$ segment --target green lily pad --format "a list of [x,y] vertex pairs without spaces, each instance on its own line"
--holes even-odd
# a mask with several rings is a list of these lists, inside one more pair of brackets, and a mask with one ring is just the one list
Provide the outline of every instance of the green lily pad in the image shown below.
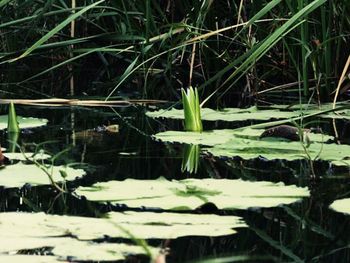
[[[30,117],[25,117],[17,116],[17,120],[19,124],[19,128],[21,129],[32,128],[43,126],[47,124],[48,120],[46,119],[42,119]],[[0,130],[6,129],[8,124],[8,117],[7,115],[3,115],[1,116],[0,117]]]
[[[323,111],[333,109],[333,103],[322,103],[321,105],[315,104],[303,104],[287,105],[277,104],[269,105],[268,108],[272,109],[291,110],[296,110],[296,111],[300,110],[305,111],[314,110]],[[338,102],[336,103],[336,107],[339,107],[350,106],[349,101],[345,101],[343,102]],[[338,111],[344,111],[342,110],[344,109],[340,110]]]
[[350,198],[346,198],[344,199],[340,199],[333,202],[330,206],[330,208],[331,208],[338,212],[346,214],[350,214]]
[[320,117],[324,118],[339,119],[344,119],[349,120],[350,118],[350,110],[341,110],[343,111],[339,111],[325,114],[321,114]]
[[[125,260],[127,255],[146,254],[142,247],[124,244],[102,243],[96,243],[87,241],[83,241],[67,237],[52,237],[48,236],[37,237],[17,236],[14,237],[10,236],[4,236],[4,239],[0,240],[1,249],[0,250],[3,253],[12,253],[20,250],[37,249],[48,247],[54,248],[50,252],[54,255],[48,258],[44,257],[40,258],[39,256],[35,257],[36,261],[32,262],[63,262],[58,260],[69,258],[81,261],[110,261]],[[22,257],[22,261],[17,262],[28,262],[28,260],[34,260],[33,256],[27,255]],[[157,248],[150,248],[154,255],[157,251]],[[14,257],[8,257],[9,260],[14,260]],[[15,262],[13,261],[1,261],[4,262]]]
[[[34,186],[39,185],[47,185],[51,184],[48,175],[37,166],[34,164],[25,164],[21,162],[13,165],[8,165],[0,169],[0,185],[6,188],[10,188],[21,187],[26,184],[30,184]],[[51,174],[53,179],[55,182],[70,181],[74,180],[81,177],[85,175],[85,171],[81,169],[74,169],[69,167],[61,166],[52,166],[47,169]],[[63,178],[60,171],[63,171],[67,174],[67,178]]]
[[350,160],[348,159],[342,159],[344,160],[332,161],[331,163],[336,166],[345,166],[350,167]]
[[300,142],[289,142],[277,140],[256,141],[252,140],[233,139],[225,144],[215,146],[211,148],[207,148],[203,149],[218,157],[233,157],[237,156],[245,160],[261,157],[270,160],[281,159],[290,161],[295,160],[306,159],[330,161],[341,160],[349,156],[350,150],[350,145],[324,144],[315,142],[310,144],[310,146],[304,149]]
[[[292,118],[299,116],[299,112],[283,111],[277,109],[267,110],[258,110],[256,106],[245,109],[235,108],[226,108],[220,111],[207,108],[201,108],[201,114],[202,120],[209,121],[219,121],[217,120],[226,121],[234,121],[257,120],[284,119]],[[184,119],[184,113],[182,109],[173,109],[167,110],[160,110],[151,112],[147,112],[146,115],[153,118],[161,118],[180,119]]]
[[310,157],[314,160],[337,161],[342,160],[350,155],[350,145],[340,145],[333,143],[324,143],[334,138],[331,136],[312,133],[308,133],[308,137],[311,142],[309,146],[305,145],[305,149],[300,142],[288,141],[284,139],[274,138],[269,138],[259,139],[264,129],[254,129],[248,128],[239,130],[216,130],[199,133],[194,133],[178,131],[168,131],[156,134],[153,138],[166,142],[173,142],[211,146],[202,149],[218,157],[240,157],[244,159],[251,159],[261,157],[271,160],[278,159],[291,160],[306,159]]
[[[313,104],[303,104],[299,105],[299,104],[291,106],[289,105],[270,105],[269,108],[270,109],[286,110],[293,111],[297,113],[302,111],[304,115],[311,114],[315,114],[323,111],[332,110],[333,108],[333,103],[325,103],[321,105]],[[339,119],[350,119],[350,109],[343,108],[344,109],[339,109],[333,112],[330,112],[318,115],[318,117],[324,118]],[[337,108],[342,107],[347,107],[349,108],[350,106],[349,102],[338,102],[336,105]]]
[[[129,254],[146,254],[145,249],[139,246],[116,243],[99,243],[91,241],[107,236],[115,238],[135,238],[148,239],[152,238],[163,239],[175,238],[185,236],[213,236],[228,235],[236,233],[235,228],[248,227],[240,217],[232,216],[190,214],[135,212],[128,212],[111,212],[106,214],[106,218],[95,218],[72,216],[49,215],[42,213],[20,213],[16,212],[0,213],[0,231],[2,235],[0,242],[0,253],[8,253],[26,249],[38,249],[44,247],[52,247],[52,255],[63,260],[68,257],[78,260],[101,261],[112,260],[123,260]],[[158,248],[148,246],[148,253],[155,255],[159,253]],[[66,237],[67,233],[74,237]]]
[[283,204],[289,204],[297,201],[304,197],[309,196],[309,192],[307,188],[300,188],[293,185],[287,186],[282,183],[263,182],[252,182],[239,180],[219,179],[189,179],[177,181],[175,180],[169,181],[162,178],[155,180],[141,180],[129,179],[122,181],[113,181],[97,183],[90,187],[80,187],[74,192],[81,196],[85,196],[89,201],[106,202],[110,202],[114,204],[125,204],[130,207],[155,207],[170,210],[194,209],[208,202],[214,203],[220,209],[246,209],[250,207],[271,207]]
[[13,254],[15,255],[0,255],[0,262],[17,262],[36,263],[62,263],[62,260],[58,260],[60,259],[53,257],[55,256],[48,256],[32,255],[22,254],[24,255],[19,255]]
[[3,152],[4,155],[11,160],[13,160],[26,161],[28,157],[29,160],[45,160],[50,158],[53,157],[43,152],[32,153],[32,152],[21,153]]
[[[255,106],[246,109],[236,108],[225,108],[221,110],[215,110],[207,108],[202,108],[201,112],[202,120],[209,121],[231,121],[259,120],[282,119],[288,119],[302,115],[316,114],[323,111],[332,110],[334,104],[330,103],[326,103],[320,106],[315,104],[304,104],[291,106],[289,105],[272,105],[267,108],[269,109],[259,109]],[[182,109],[175,109],[173,108],[169,110],[160,110],[146,113],[146,115],[152,118],[184,119],[184,114]],[[330,112],[318,115],[318,117],[325,118],[346,119],[350,119],[350,109],[341,109],[334,112]],[[349,105],[348,101],[343,103],[338,103],[336,107],[343,107]]]
[[246,225],[240,217],[234,216],[226,216],[199,214],[138,212],[128,211],[126,212],[111,212],[106,214],[106,218],[95,218],[72,216],[67,216],[49,215],[42,213],[18,213],[12,212],[0,214],[0,231],[2,231],[2,237],[8,236],[13,237],[59,237],[65,234],[69,233],[81,240],[91,240],[106,237],[131,238],[130,234],[136,238],[149,239],[154,238],[161,239],[176,238],[186,236],[219,236],[233,234],[237,232],[233,228],[246,227]]
[[200,133],[196,132],[169,131],[159,133],[153,136],[156,139],[165,142],[173,142],[191,144],[202,145],[213,146],[219,144],[223,144],[229,141],[235,134],[234,130],[230,130],[226,129],[227,130],[223,130],[205,131]]
[[[191,144],[197,144],[201,145],[212,146],[224,144],[228,142],[233,139],[241,140],[245,139],[249,139],[259,141],[265,141],[259,139],[260,135],[264,132],[264,129],[258,129],[246,128],[244,129],[225,129],[219,130],[205,131],[200,133],[196,132],[172,131],[161,132],[154,135],[154,138],[164,142],[172,142]],[[327,135],[312,133],[308,133],[308,136],[311,142],[325,142],[334,139],[334,137]]]

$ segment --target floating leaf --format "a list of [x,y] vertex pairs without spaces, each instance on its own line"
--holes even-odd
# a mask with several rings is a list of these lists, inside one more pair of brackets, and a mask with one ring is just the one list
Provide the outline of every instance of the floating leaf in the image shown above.
[[61,263],[65,261],[63,261],[58,259],[53,256],[47,256],[31,255],[25,254],[21,255],[15,254],[11,254],[13,255],[0,255],[0,262],[17,262],[36,263]]
[[237,156],[243,159],[251,159],[261,157],[270,160],[280,159],[292,161],[292,160],[307,159],[310,157],[313,160],[323,160],[327,161],[340,160],[349,156],[350,152],[350,145],[325,144],[316,142],[310,144],[309,147],[304,149],[300,142],[292,142],[282,141],[277,139],[273,140],[267,140],[257,141],[246,139],[238,139],[234,138],[225,144],[215,146],[210,148],[203,149],[218,157],[233,157]]
[[[104,238],[107,236],[115,238],[137,238],[148,239],[152,238],[163,239],[175,238],[185,236],[217,236],[235,234],[234,228],[248,227],[240,217],[232,216],[227,216],[192,214],[137,212],[111,212],[106,214],[106,218],[95,218],[72,216],[49,215],[42,213],[27,213],[9,212],[0,214],[0,230],[2,234],[0,241],[0,253],[12,253],[20,250],[52,247],[51,253],[56,257],[63,258],[69,257],[75,260],[98,261],[115,260],[123,260],[128,254],[146,254],[144,247],[119,243],[110,243],[92,242],[91,240]],[[152,255],[158,254],[158,248],[146,247]],[[74,236],[67,238],[67,234]]]
[[158,139],[165,142],[174,142],[192,144],[199,144],[213,147],[202,148],[215,156],[222,157],[240,157],[244,159],[251,159],[261,157],[271,160],[277,159],[292,160],[305,159],[309,156],[313,159],[332,161],[342,160],[350,155],[350,145],[340,145],[333,143],[323,143],[334,138],[327,135],[311,133],[307,133],[311,143],[305,149],[300,142],[290,141],[278,138],[259,138],[264,130],[260,129],[255,129],[248,128],[239,130],[214,130],[201,133],[202,134],[177,131],[169,131],[156,134],[154,138]]
[[[259,110],[255,107],[245,109],[235,108],[227,108],[219,111],[207,108],[201,108],[201,119],[208,121],[235,121],[258,120],[283,119],[293,118],[299,116],[298,112],[285,111],[281,111],[277,109],[269,110]],[[146,115],[153,118],[161,118],[180,119],[184,119],[183,110],[173,109],[169,110],[160,110],[152,112],[147,112]]]
[[[201,110],[202,120],[211,121],[227,121],[231,122],[234,121],[257,120],[284,119],[288,119],[304,115],[321,113],[317,117],[325,118],[350,119],[350,109],[344,109],[348,104],[344,103],[337,105],[343,108],[334,112],[320,113],[324,111],[332,110],[333,105],[325,103],[321,106],[314,104],[305,104],[292,106],[286,105],[273,105],[269,106],[269,109],[259,109],[255,106],[246,109],[236,108],[225,108],[221,110],[215,110],[207,108],[202,108]],[[167,110],[160,110],[146,113],[147,116],[155,118],[183,119],[183,110],[173,109]]]
[[[72,216],[47,215],[43,213],[17,213],[13,212],[0,214],[0,229],[2,232],[2,238],[7,236],[14,237],[26,236],[29,237],[59,237],[69,233],[81,240],[91,240],[106,237],[130,238],[129,232],[134,236],[138,238],[147,239],[155,238],[160,239],[174,238],[186,236],[217,236],[233,234],[237,232],[232,228],[245,227],[247,226],[240,217],[234,216],[224,216],[204,214],[166,213],[140,212],[126,211],[128,212],[111,212],[106,214],[106,218],[95,218]],[[5,247],[2,245],[0,251]]]
[[345,166],[350,167],[350,159],[347,158],[347,159],[340,160],[336,161],[332,161],[331,163],[336,166]]
[[[211,146],[222,144],[224,144],[229,141],[233,138],[248,139],[256,140],[260,141],[260,135],[265,131],[262,129],[258,129],[246,128],[244,129],[225,129],[219,130],[205,131],[201,133],[190,132],[176,131],[169,131],[158,133],[152,137],[156,139],[166,142],[174,142],[192,144],[197,144]],[[307,134],[311,142],[324,142],[335,139],[333,137],[328,135],[313,133],[307,133]]]
[[[17,119],[19,126],[20,129],[33,128],[43,126],[47,124],[48,120],[44,119],[35,118],[29,117],[25,117],[17,116]],[[6,115],[1,115],[0,118],[0,130],[6,129],[8,124],[8,116]]]
[[341,213],[348,214],[350,215],[350,198],[346,198],[344,199],[340,199],[333,202],[330,206],[330,208],[334,209],[336,211]]
[[13,152],[3,152],[4,155],[11,160],[13,160],[26,161],[28,157],[29,160],[43,160],[51,158],[51,156],[43,152],[31,153],[33,152],[20,153],[22,152],[17,153]]
[[122,181],[113,181],[97,183],[90,187],[80,187],[76,190],[76,194],[84,196],[91,201],[106,202],[110,202],[114,204],[125,204],[130,207],[140,207],[142,206],[173,210],[194,209],[208,202],[214,203],[220,209],[245,209],[251,207],[272,207],[281,204],[289,204],[309,195],[308,188],[300,188],[293,185],[287,186],[282,183],[263,182],[254,182],[238,180],[220,179],[189,179],[178,181],[174,180],[170,181],[160,178],[156,180],[141,180],[129,179]]
[[[47,185],[51,184],[48,175],[37,166],[34,164],[24,164],[21,162],[13,165],[8,165],[1,169],[0,170],[0,186],[7,188],[17,187],[21,187],[26,184],[37,185]],[[81,169],[74,169],[69,167],[61,166],[49,166],[48,170],[52,177],[55,182],[61,182],[65,180],[70,181],[74,180],[85,175],[85,171]],[[68,176],[66,178],[62,178],[60,171],[61,170],[65,171]]]
[[215,130],[213,131],[205,131],[201,133],[194,132],[172,131],[168,131],[159,133],[153,136],[156,139],[166,142],[174,142],[190,144],[201,145],[213,146],[219,144],[223,144],[229,141],[232,136],[235,136],[235,132],[232,130]]
[[[54,248],[49,252],[55,255],[48,258],[43,256],[41,257],[37,256],[33,262],[63,262],[57,259],[68,258],[81,261],[111,261],[124,260],[127,255],[144,254],[145,252],[141,247],[133,245],[106,243],[95,243],[87,241],[83,241],[67,237],[52,237],[48,234],[42,237],[18,236],[13,237],[4,235],[0,242],[1,247],[0,250],[3,253],[12,253],[21,250],[46,248],[49,247]],[[28,260],[34,260],[32,255],[23,255],[20,262],[28,262]],[[15,257],[8,257],[9,261],[2,261],[5,262],[15,262],[13,260],[18,259]],[[157,249],[152,247],[152,252],[156,253]],[[19,225],[13,225],[13,227],[22,227]],[[0,261],[2,258],[0,255]]]
[[321,114],[320,117],[324,118],[339,119],[343,119],[350,120],[350,110],[345,110],[340,112],[336,112],[325,114]]

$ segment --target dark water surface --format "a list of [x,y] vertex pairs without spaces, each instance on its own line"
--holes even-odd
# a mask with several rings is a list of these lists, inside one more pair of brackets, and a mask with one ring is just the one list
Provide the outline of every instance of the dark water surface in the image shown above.
[[[17,107],[17,115],[44,118],[49,120],[48,126],[22,132],[19,144],[26,145],[30,151],[29,143],[41,143],[43,148],[53,155],[66,149],[70,149],[58,158],[57,164],[78,163],[86,169],[88,175],[77,181],[68,183],[68,187],[73,190],[78,186],[89,186],[96,182],[115,180],[123,180],[127,178],[146,179],[155,179],[162,176],[168,179],[201,178],[241,178],[245,180],[266,180],[310,187],[311,197],[291,205],[270,208],[229,211],[207,211],[216,213],[242,216],[250,228],[239,229],[235,235],[212,238],[208,237],[186,237],[173,240],[148,240],[149,244],[157,246],[167,245],[171,248],[166,262],[182,262],[210,258],[219,258],[248,255],[254,257],[249,260],[240,260],[250,262],[350,262],[350,217],[329,209],[329,204],[336,199],[350,197],[349,169],[330,167],[328,163],[314,163],[319,179],[311,180],[308,164],[304,161],[293,162],[256,160],[244,161],[238,159],[222,160],[202,154],[198,171],[196,175],[181,172],[182,145],[166,144],[152,140],[151,135],[163,130],[181,129],[181,123],[175,121],[163,123],[144,117],[144,109],[133,107],[109,109]],[[60,194],[50,186],[32,187],[28,185],[20,189],[0,189],[0,211],[41,211],[51,214],[61,214],[99,217],[102,213],[113,210],[118,211],[129,210],[124,206],[99,205],[67,194]],[[110,124],[119,124],[119,133],[109,133],[98,131],[98,127]],[[72,138],[73,130],[77,133],[91,128],[90,135],[85,138]],[[217,123],[206,123],[207,127],[227,128],[231,124]],[[144,257],[131,257],[127,262],[148,262]],[[7,148],[6,135],[3,131],[0,144]],[[235,262],[233,258],[224,261],[211,262]]]

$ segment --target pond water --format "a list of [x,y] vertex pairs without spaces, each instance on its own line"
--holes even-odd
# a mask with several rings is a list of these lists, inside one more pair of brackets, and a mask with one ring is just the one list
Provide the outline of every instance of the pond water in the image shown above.
[[[246,160],[236,157],[217,157],[215,152],[206,146],[201,149],[185,149],[186,145],[155,140],[152,135],[165,131],[182,129],[181,121],[152,119],[145,115],[146,108],[138,107],[102,108],[54,108],[17,106],[17,115],[49,119],[46,126],[22,130],[18,143],[27,152],[33,152],[39,149],[54,157],[57,173],[55,181],[68,180],[63,184],[68,193],[61,193],[49,183],[48,176],[39,172],[51,160],[43,161],[38,159],[35,164],[19,161],[0,169],[0,223],[1,237],[0,262],[108,261],[151,262],[148,256],[153,255],[153,262],[164,262],[161,255],[166,254],[166,262],[350,262],[350,217],[329,207],[335,200],[350,197],[349,168],[331,165],[326,156],[324,161],[313,162],[316,178],[311,177],[310,161],[304,160],[272,160],[262,157]],[[204,122],[204,130],[234,128],[255,123],[241,120],[237,122]],[[198,159],[198,165],[189,169],[183,157]],[[340,133],[346,134],[347,121],[337,120]],[[11,148],[7,140],[7,135],[3,130],[0,145],[5,148]],[[331,131],[332,120],[321,121],[323,131]],[[118,132],[107,132],[102,128],[108,125],[119,125]],[[32,177],[27,183],[25,178],[34,173],[46,178],[44,182]],[[340,156],[350,154],[345,147]],[[4,179],[12,174],[21,178]],[[53,172],[49,166],[46,170],[53,176]],[[222,140],[219,135],[212,140]]]

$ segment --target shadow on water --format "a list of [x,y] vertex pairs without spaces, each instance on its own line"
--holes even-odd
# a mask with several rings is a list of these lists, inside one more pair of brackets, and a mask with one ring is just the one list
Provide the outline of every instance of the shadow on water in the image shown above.
[[[272,208],[254,208],[246,210],[224,211],[213,210],[205,211],[198,210],[197,213],[215,213],[242,216],[250,228],[240,229],[236,235],[211,238],[207,237],[184,237],[171,240],[150,240],[149,244],[159,246],[166,244],[171,250],[166,262],[183,262],[209,258],[216,258],[249,255],[255,256],[255,260],[249,259],[241,261],[256,262],[350,262],[349,218],[329,209],[329,205],[333,200],[350,196],[349,170],[344,168],[335,168],[324,162],[315,163],[316,172],[323,177],[316,180],[309,179],[310,169],[307,161],[268,161],[259,159],[248,161],[237,159],[218,159],[204,153],[200,154],[197,174],[182,171],[183,145],[167,144],[155,141],[151,138],[152,134],[170,128],[181,129],[181,123],[177,121],[160,123],[144,116],[142,107],[132,107],[109,109],[17,107],[18,115],[40,117],[49,119],[48,126],[31,130],[23,130],[18,143],[29,151],[34,143],[41,144],[41,148],[54,155],[62,151],[67,150],[56,159],[57,164],[75,164],[86,169],[88,175],[74,182],[68,183],[68,189],[73,190],[79,186],[89,186],[97,182],[113,180],[123,180],[128,178],[143,179],[155,179],[161,176],[168,179],[201,178],[225,178],[261,181],[265,180],[310,187],[311,197],[291,205]],[[34,186],[26,185],[20,189],[0,189],[0,211],[24,211],[97,217],[108,211],[126,211],[131,209],[123,205],[97,204],[72,195],[59,193],[49,186]],[[101,127],[112,124],[119,124],[119,133],[106,133]],[[6,134],[2,132],[1,145],[7,148]],[[128,262],[148,261],[144,258],[128,258]],[[220,128],[223,124],[219,122],[204,125]]]

